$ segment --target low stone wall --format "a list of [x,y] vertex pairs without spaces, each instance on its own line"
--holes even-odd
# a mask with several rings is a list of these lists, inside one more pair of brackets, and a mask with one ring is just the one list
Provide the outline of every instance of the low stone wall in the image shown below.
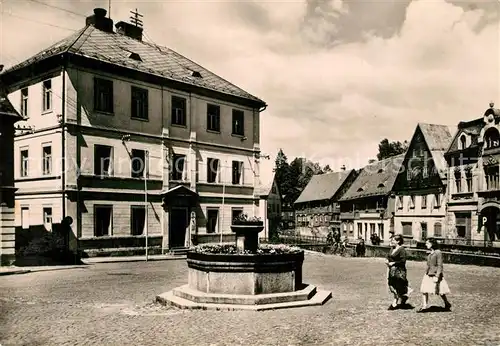
[[[132,248],[136,247],[138,248],[145,247],[146,237],[144,236],[127,236],[123,237],[117,236],[107,236],[105,237],[100,237],[86,238],[78,239],[78,247],[80,250],[99,249],[122,248]],[[148,235],[148,246],[154,247],[162,245],[162,235]]]
[[[500,257],[496,256],[490,256],[478,255],[463,253],[458,253],[443,251],[442,250],[444,263],[462,264],[486,266],[500,267]],[[374,246],[366,246],[366,257],[387,257],[391,247]],[[428,254],[427,250],[407,248],[408,260],[421,261],[426,261]]]
[[[78,239],[78,248],[83,257],[97,257],[120,256],[129,256],[144,255],[145,253],[146,240],[145,236],[126,236],[124,237],[116,236],[110,237],[99,237]],[[161,254],[162,250],[162,235],[150,235],[148,238],[148,253],[152,255],[155,254]]]
[[294,232],[298,235],[308,237],[327,237],[330,230],[330,226],[317,226],[313,227],[296,227]]
[[[474,265],[485,266],[500,267],[500,256],[489,256],[461,253],[443,251],[443,259],[445,263]],[[365,257],[380,257],[384,258],[388,256],[390,249],[388,246],[382,246],[366,245],[366,250]],[[408,259],[415,261],[426,261],[428,253],[426,250],[411,248],[407,248]],[[322,245],[300,245],[300,247],[308,250],[326,253],[331,253],[331,247]],[[349,247],[348,256],[355,256],[354,246]]]

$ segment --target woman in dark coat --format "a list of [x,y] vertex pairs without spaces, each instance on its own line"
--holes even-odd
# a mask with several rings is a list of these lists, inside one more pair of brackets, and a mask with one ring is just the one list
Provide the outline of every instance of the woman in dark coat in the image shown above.
[[409,290],[408,285],[406,265],[406,251],[403,245],[404,241],[402,236],[398,234],[394,236],[391,241],[393,247],[387,258],[386,263],[388,267],[388,284],[391,292],[394,296],[394,302],[390,305],[389,310],[393,310],[398,307],[398,303],[401,305],[405,305],[408,298]]

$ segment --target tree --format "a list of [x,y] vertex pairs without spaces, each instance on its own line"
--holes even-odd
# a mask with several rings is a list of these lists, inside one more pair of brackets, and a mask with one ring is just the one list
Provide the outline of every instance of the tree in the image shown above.
[[294,181],[291,177],[291,171],[290,166],[288,163],[287,158],[282,149],[280,149],[275,160],[275,177],[277,185],[282,197],[287,195],[290,191],[294,185]]
[[333,172],[333,171],[329,165],[330,164],[326,164],[323,168],[323,170],[322,168],[323,173],[329,173]]
[[296,200],[307,185],[310,181],[313,175],[322,174],[324,173],[324,170],[319,163],[315,163],[305,158],[296,158],[290,163],[291,175],[291,179],[294,183],[295,189],[291,191],[289,195],[289,199],[292,203]]
[[408,148],[408,142],[406,141],[402,142],[398,141],[388,142],[390,141],[386,138],[380,142],[378,147],[379,151],[377,155],[377,160],[381,160],[405,153]]

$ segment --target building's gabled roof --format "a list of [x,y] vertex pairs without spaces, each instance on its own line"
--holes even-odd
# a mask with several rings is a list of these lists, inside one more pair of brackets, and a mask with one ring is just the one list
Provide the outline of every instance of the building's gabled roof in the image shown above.
[[268,183],[264,183],[260,182],[258,186],[255,189],[255,195],[261,197],[261,198],[266,197],[267,197],[274,191],[272,191],[274,186],[276,190],[276,194],[280,196],[281,199],[280,191],[278,187],[278,186],[275,175],[274,174],[272,180]]
[[459,150],[459,138],[463,133],[470,137],[470,147],[477,147],[479,138],[482,129],[484,126],[484,121],[481,117],[481,119],[476,119],[472,121],[466,122],[462,122],[458,125],[458,129],[450,142],[450,144],[445,153],[449,153],[454,152]]
[[6,70],[4,74],[10,73],[39,61],[65,53],[71,54],[109,63],[194,86],[231,95],[253,101],[264,106],[265,102],[206,69],[178,53],[168,48],[137,40],[119,33],[102,31],[90,24],[77,32],[26,60]]
[[313,176],[300,195],[294,203],[295,204],[314,201],[328,200],[332,199],[342,186],[353,170],[349,171],[334,172],[315,175]]
[[271,192],[273,184],[271,183],[272,184],[261,185],[255,188],[255,195],[260,197],[264,197],[269,196],[269,195]]
[[459,146],[459,139],[462,134],[465,134],[470,137],[470,143],[469,148],[477,148],[481,132],[485,125],[484,117],[492,113],[496,120],[496,123],[500,122],[500,109],[494,108],[494,104],[490,102],[490,107],[485,111],[483,117],[474,119],[474,120],[464,122],[464,120],[458,124],[458,128],[453,137],[448,148],[446,148],[446,154],[450,154],[457,151],[461,150]]
[[452,137],[450,132],[448,126],[444,125],[419,123],[417,126],[421,131],[425,141],[432,156],[434,163],[439,175],[442,180],[446,180],[447,163],[445,159],[444,155],[446,151],[449,147],[452,140]]
[[447,150],[450,144],[452,138],[448,126],[444,125],[435,124],[419,123],[418,126],[421,130],[428,147],[432,152],[433,150],[442,151]]
[[347,191],[340,199],[340,201],[344,201],[367,197],[374,196],[385,196],[391,192],[396,178],[400,170],[405,155],[402,154],[373,163],[364,167]]

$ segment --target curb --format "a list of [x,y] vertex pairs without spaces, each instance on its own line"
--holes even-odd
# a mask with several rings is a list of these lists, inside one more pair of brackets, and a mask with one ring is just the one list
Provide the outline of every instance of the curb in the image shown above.
[[[94,257],[92,258],[81,259],[84,263],[90,265],[90,264],[111,263],[136,262],[146,262],[146,258],[124,258],[116,257],[116,259],[112,259],[108,257],[102,257],[102,261],[101,259],[97,260],[91,260],[94,258],[100,258],[98,257]],[[184,260],[188,257],[186,256],[174,256],[176,257],[158,258],[148,258],[147,262],[158,261],[180,260]]]
[[60,267],[46,267],[48,268],[41,267],[29,269],[22,269],[6,271],[0,271],[0,276],[7,275],[11,275],[22,274],[38,272],[51,271],[65,270],[76,269],[83,269],[87,267],[86,265],[72,265],[74,266]]
[[13,270],[11,271],[0,271],[0,276],[13,275],[24,274],[32,272],[31,270]]

